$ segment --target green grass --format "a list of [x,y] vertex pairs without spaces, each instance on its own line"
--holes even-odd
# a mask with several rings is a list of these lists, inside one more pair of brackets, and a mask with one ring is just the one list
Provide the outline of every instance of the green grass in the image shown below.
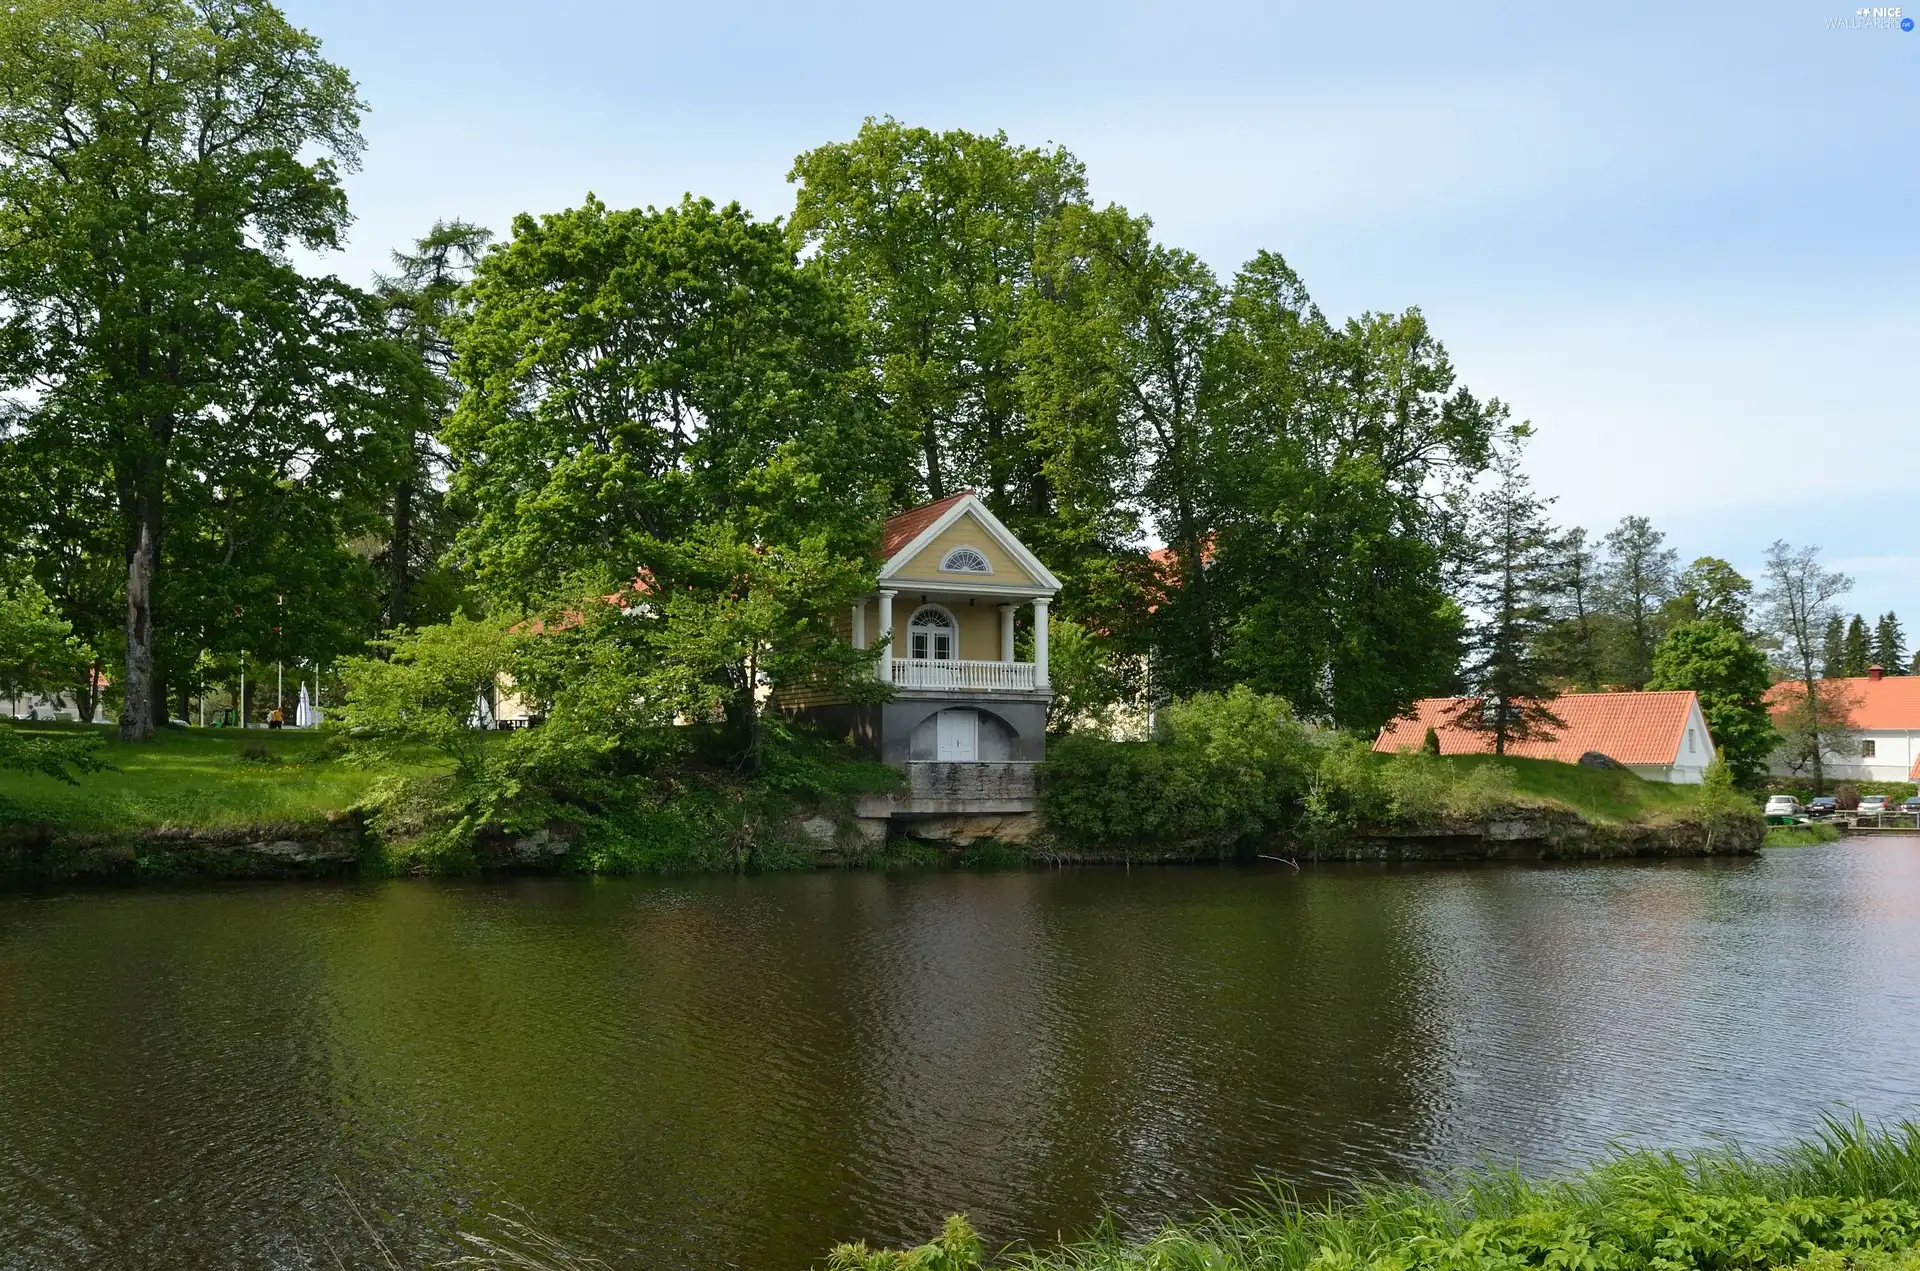
[[1833,824],[1811,823],[1803,826],[1771,826],[1762,845],[1768,847],[1795,847],[1819,845],[1838,841],[1843,835]]
[[1683,815],[1695,808],[1699,787],[1648,781],[1627,770],[1586,767],[1548,760],[1475,755],[1444,757],[1444,762],[1464,768],[1498,762],[1514,771],[1516,791],[1525,800],[1560,803],[1575,809],[1592,821],[1622,823],[1645,821],[1664,815]]
[[1762,1157],[1729,1148],[1695,1153],[1628,1152],[1557,1182],[1530,1180],[1508,1170],[1470,1173],[1438,1186],[1363,1184],[1348,1199],[1304,1204],[1280,1187],[1265,1187],[1257,1200],[1131,1241],[1106,1228],[1080,1240],[1035,1252],[989,1254],[963,1218],[950,1218],[939,1239],[911,1251],[871,1251],[860,1245],[841,1246],[828,1256],[829,1271],[968,1271],[985,1265],[1041,1271],[1706,1271],[1757,1271],[1790,1267],[1816,1271],[1920,1271],[1920,1124],[1871,1131],[1859,1122],[1828,1121],[1819,1137]]
[[[64,831],[120,831],[165,828],[216,828],[262,823],[312,821],[352,807],[381,774],[345,764],[335,756],[323,735],[290,731],[202,729],[166,729],[151,744],[120,743],[110,727],[38,724],[13,726],[43,734],[92,731],[109,738],[103,755],[115,770],[81,777],[72,786],[44,776],[0,771],[0,824],[45,821]],[[253,753],[259,761],[243,760],[242,749]]]

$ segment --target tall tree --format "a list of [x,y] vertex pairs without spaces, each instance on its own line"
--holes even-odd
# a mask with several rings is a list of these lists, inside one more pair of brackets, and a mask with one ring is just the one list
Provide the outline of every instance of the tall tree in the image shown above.
[[1836,679],[1846,676],[1845,619],[1838,611],[1829,614],[1821,633],[1820,662],[1823,677]]
[[1781,539],[1768,548],[1761,599],[1763,626],[1778,642],[1785,669],[1796,681],[1786,723],[1806,739],[1804,759],[1812,772],[1816,793],[1824,789],[1824,753],[1839,751],[1845,744],[1850,728],[1846,705],[1821,685],[1818,669],[1823,635],[1839,617],[1834,601],[1852,588],[1852,579],[1841,573],[1821,568],[1817,546],[1796,549]]
[[288,244],[318,251],[335,246],[348,215],[337,173],[358,159],[358,100],[346,72],[322,59],[317,41],[258,0],[19,0],[0,13],[0,387],[29,390],[38,401],[31,428],[64,432],[108,470],[115,495],[126,567],[122,735],[149,738],[162,703],[155,680],[156,592],[173,464],[252,422],[234,389],[248,380],[261,331],[296,320],[305,283],[284,258]]
[[[833,637],[833,620],[870,582],[887,483],[910,456],[873,406],[841,296],[820,275],[798,269],[779,227],[693,198],[669,209],[612,211],[592,198],[579,209],[515,221],[512,240],[482,259],[473,283],[473,311],[457,332],[455,375],[466,390],[443,436],[456,465],[448,495],[461,526],[455,548],[497,613],[572,611],[588,644],[582,656],[620,667],[604,700],[626,716],[640,700],[657,716],[700,706],[694,686],[711,686],[749,750],[759,735],[764,674],[788,683],[814,673],[851,686],[866,654]],[[581,599],[619,594],[623,604]]]
[[1574,527],[1556,543],[1553,590],[1555,622],[1542,634],[1542,654],[1557,676],[1579,691],[1597,691],[1605,684],[1610,643],[1617,634],[1610,616],[1601,611],[1598,561],[1583,528]]
[[1701,556],[1691,563],[1676,579],[1676,594],[1670,607],[1673,622],[1716,621],[1737,630],[1745,630],[1751,620],[1752,583],[1724,559]]
[[1615,669],[1620,682],[1631,688],[1643,688],[1651,674],[1653,653],[1661,633],[1661,610],[1674,594],[1674,569],[1678,553],[1663,547],[1665,534],[1653,528],[1647,517],[1627,516],[1604,537],[1606,553],[1601,578],[1606,607],[1621,621],[1623,637]]
[[1018,385],[1021,312],[1036,290],[1035,255],[1040,234],[1063,207],[1087,203],[1084,167],[1066,150],[1015,146],[1004,136],[913,128],[890,119],[868,119],[851,142],[823,145],[798,157],[788,178],[799,187],[788,231],[795,247],[856,298],[865,325],[867,357],[892,423],[916,439],[920,463],[918,488],[902,499],[939,498],[962,486],[978,486],[998,513],[1014,522],[1051,513],[1051,491],[1028,431]]
[[1521,451],[1531,429],[1525,424],[1512,426],[1491,464],[1492,483],[1475,499],[1470,527],[1471,557],[1463,593],[1469,613],[1468,656],[1462,674],[1474,697],[1453,710],[1451,724],[1490,737],[1496,754],[1505,754],[1509,743],[1553,736],[1563,723],[1552,711],[1551,669],[1539,654],[1539,639],[1551,619],[1550,601],[1556,536],[1546,516],[1551,500],[1537,496],[1521,466]]
[[394,628],[419,620],[444,621],[452,607],[446,586],[425,613],[418,613],[422,579],[436,569],[452,539],[442,511],[446,464],[436,436],[458,399],[459,387],[453,376],[453,330],[461,315],[461,296],[491,238],[490,231],[460,220],[440,221],[407,252],[392,252],[393,274],[380,276],[377,289],[395,338],[415,353],[432,378],[433,391],[418,413],[408,413],[406,460],[391,495],[390,534],[385,553],[389,589],[382,626]]
[[1864,617],[1855,613],[1848,623],[1842,645],[1841,674],[1845,677],[1862,677],[1866,675],[1872,659],[1870,639]]
[[1669,629],[1656,650],[1653,673],[1647,687],[1656,690],[1691,690],[1697,693],[1715,747],[1738,781],[1748,784],[1764,776],[1767,760],[1778,742],[1765,698],[1772,682],[1765,656],[1738,627],[1717,617],[1679,622]]
[[1871,662],[1882,667],[1888,675],[1901,675],[1907,673],[1907,655],[1903,630],[1895,613],[1890,611],[1881,616],[1876,623],[1871,652]]
[[1120,484],[1120,502],[1140,506],[1171,550],[1174,567],[1163,581],[1166,596],[1154,613],[1160,681],[1175,693],[1218,686],[1221,681],[1220,637],[1209,579],[1215,545],[1209,505],[1209,429],[1204,396],[1209,363],[1227,322],[1227,295],[1210,269],[1193,254],[1154,241],[1151,222],[1117,207],[1096,211],[1069,204],[1057,218],[1037,262],[1044,301],[1030,306],[1026,321],[1027,393],[1042,444],[1057,454],[1073,454]]
[[1447,354],[1418,313],[1365,316],[1335,328],[1312,304],[1299,280],[1279,256],[1262,251],[1235,277],[1224,331],[1211,356],[1204,397],[1206,513],[1214,556],[1209,570],[1222,634],[1223,669],[1237,680],[1286,697],[1300,714],[1371,732],[1416,699],[1446,690],[1458,664],[1463,619],[1445,584],[1451,524],[1459,491],[1487,462],[1489,439],[1503,409],[1456,387]]

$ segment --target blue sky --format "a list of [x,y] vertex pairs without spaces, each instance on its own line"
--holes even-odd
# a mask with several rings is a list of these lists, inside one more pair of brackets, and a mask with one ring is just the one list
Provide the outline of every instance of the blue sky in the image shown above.
[[1915,373],[1920,364],[1920,31],[1831,28],[1857,8],[1830,0],[1752,5],[841,4],[833,6],[292,0],[286,9],[355,75],[369,104],[366,163],[348,182],[358,222],[347,251],[329,267],[358,282],[437,217],[465,217],[504,233],[516,212],[559,210],[592,191],[614,205],[665,204],[690,191],[776,217],[791,206],[786,171],[799,150],[851,135],[868,114],[1065,144],[1086,162],[1095,196],[1152,216],[1163,239],[1196,251],[1225,275],[1260,247],[1282,252],[1330,315],[1421,306],[1474,391],[1503,398],[1539,429],[1530,466],[1563,521],[1603,529],[1628,512],[1651,515],[1683,555],[1721,554],[1751,572],[1772,539],[1817,543],[1858,581],[1849,608],[1899,611],[1920,636],[1920,416]]

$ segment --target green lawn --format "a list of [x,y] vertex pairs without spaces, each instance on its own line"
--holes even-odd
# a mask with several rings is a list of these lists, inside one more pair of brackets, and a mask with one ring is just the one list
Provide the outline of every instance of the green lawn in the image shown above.
[[[119,743],[110,727],[35,724],[14,726],[30,732],[69,734],[90,729],[110,739],[103,755],[115,770],[84,776],[73,786],[42,776],[0,771],[0,823],[48,821],[64,830],[107,831],[169,827],[207,828],[272,822],[309,821],[352,807],[379,775],[338,761],[320,735],[290,731],[202,729],[167,729],[152,744]],[[266,760],[241,758],[243,748]]]
[[[1648,781],[1627,770],[1585,767],[1554,761],[1507,757],[1497,760],[1515,771],[1517,792],[1526,799],[1557,802],[1573,807],[1592,821],[1623,823],[1688,812],[1696,805],[1699,787]],[[1446,763],[1467,767],[1496,761],[1493,756],[1448,756]]]

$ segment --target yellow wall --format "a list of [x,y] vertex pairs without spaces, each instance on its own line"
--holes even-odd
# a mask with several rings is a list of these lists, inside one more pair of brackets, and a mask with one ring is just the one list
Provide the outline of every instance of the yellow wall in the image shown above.
[[895,577],[950,581],[967,579],[968,574],[940,571],[939,564],[949,550],[962,545],[981,551],[992,567],[992,575],[973,575],[999,583],[1031,583],[1035,581],[1028,572],[1015,562],[970,514],[964,514],[939,535],[898,571]]
[[[1001,661],[999,604],[1006,602],[999,598],[980,597],[970,606],[965,598],[929,595],[929,602],[942,606],[955,617],[958,629],[959,645],[957,656],[964,660]],[[907,628],[912,616],[921,606],[920,593],[902,590],[893,600],[893,618],[896,626],[893,643],[895,657],[907,657]],[[879,636],[878,599],[869,599],[866,603],[865,632],[870,643]]]

